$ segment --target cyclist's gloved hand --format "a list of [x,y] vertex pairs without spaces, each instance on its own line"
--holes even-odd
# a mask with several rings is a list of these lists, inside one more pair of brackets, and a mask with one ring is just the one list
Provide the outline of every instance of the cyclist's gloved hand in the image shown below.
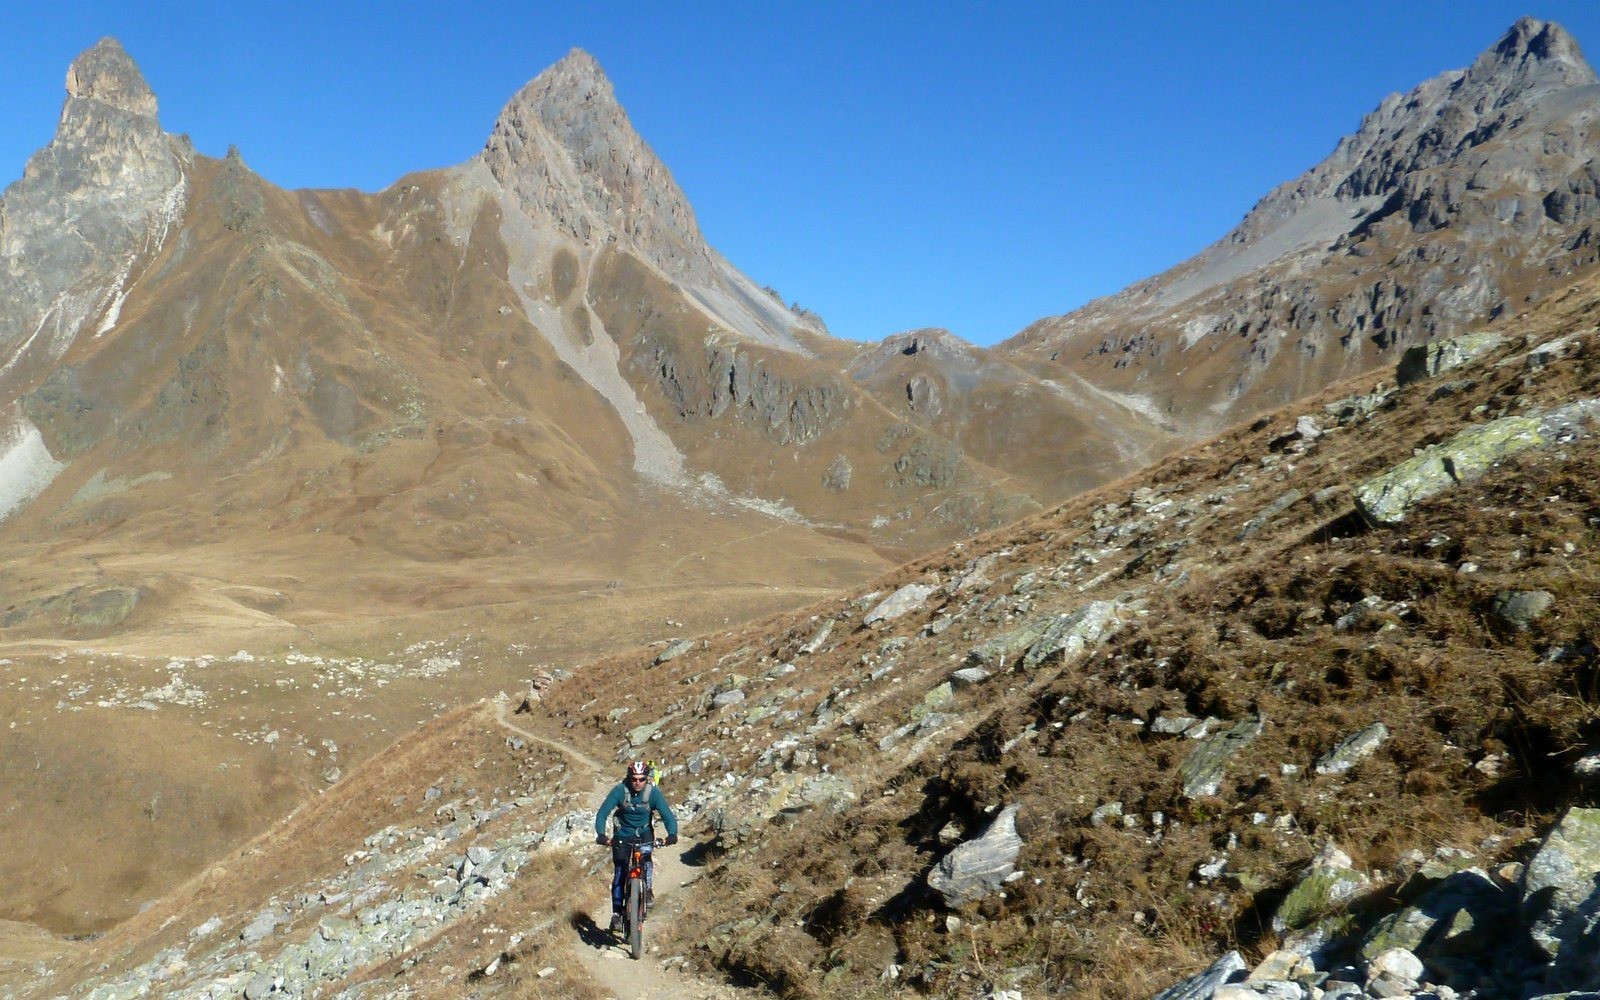
[[611,838],[605,834],[601,834],[596,836],[596,844],[603,846],[609,846],[611,842]]
[[678,836],[675,834],[669,834],[663,843],[667,846],[671,846],[678,843]]

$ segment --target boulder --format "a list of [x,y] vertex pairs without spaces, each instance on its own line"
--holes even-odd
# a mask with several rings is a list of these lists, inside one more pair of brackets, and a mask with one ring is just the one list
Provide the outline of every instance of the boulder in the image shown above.
[[243,992],[244,1000],[265,1000],[274,990],[276,985],[274,977],[267,973],[260,973],[253,977],[246,985]]
[[998,891],[1012,873],[1023,842],[1016,829],[1017,805],[1011,805],[1003,809],[980,837],[957,846],[934,866],[927,877],[929,887],[940,894],[947,906],[954,908],[982,899]]
[[937,588],[928,584],[914,583],[901,587],[870,610],[863,619],[864,623],[869,626],[894,620],[919,608]]
[[972,667],[1002,668],[1014,658],[1027,650],[1044,637],[1056,620],[1056,616],[1042,616],[1028,620],[1017,628],[993,637],[971,648],[967,653],[965,662]]
[[680,657],[693,650],[695,646],[695,641],[691,639],[680,639],[673,641],[660,653],[655,658],[653,662],[657,665],[663,664]]
[[1204,971],[1180,982],[1154,995],[1153,1000],[1210,1000],[1215,994],[1219,987],[1230,982],[1241,975],[1248,967],[1238,951],[1229,951]]
[[1533,591],[1507,590],[1499,592],[1492,600],[1490,612],[1497,625],[1505,629],[1518,632],[1527,631],[1533,622],[1547,614],[1555,600],[1552,594],[1544,590]]
[[655,736],[662,726],[662,720],[651,723],[641,725],[629,731],[627,737],[631,746],[636,748],[642,746]]
[[1405,948],[1391,948],[1375,956],[1368,962],[1368,976],[1373,979],[1383,977],[1403,983],[1415,984],[1421,979],[1424,973],[1423,963],[1415,954]]
[[240,935],[242,941],[247,944],[254,944],[264,939],[273,933],[278,924],[284,920],[284,915],[275,908],[268,908],[259,912],[245,928]]
[[1219,986],[1212,995],[1213,1000],[1302,1000],[1306,995],[1305,989],[1298,983],[1287,980],[1266,980],[1248,980],[1242,983],[1226,984]]
[[1522,916],[1537,948],[1554,962],[1546,985],[1567,990],[1600,988],[1600,862],[1600,808],[1571,808],[1546,837],[1524,872],[1522,882]]
[[1247,982],[1268,982],[1299,979],[1314,972],[1315,968],[1304,955],[1289,949],[1279,949],[1268,955],[1247,977]]
[[990,678],[991,674],[985,669],[978,667],[965,667],[952,672],[949,679],[951,684],[958,689],[977,685]]
[[1208,738],[1199,744],[1178,769],[1183,781],[1183,794],[1190,799],[1218,794],[1220,789],[1227,763],[1262,732],[1264,719],[1259,716],[1240,722]]
[[1494,349],[1504,342],[1504,337],[1494,333],[1480,332],[1411,347],[1404,352],[1396,368],[1396,382],[1402,386],[1421,381],[1465,364],[1475,358]]

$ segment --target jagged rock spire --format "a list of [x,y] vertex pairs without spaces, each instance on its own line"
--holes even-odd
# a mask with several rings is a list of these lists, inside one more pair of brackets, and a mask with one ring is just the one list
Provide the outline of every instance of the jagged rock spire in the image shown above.
[[106,37],[78,56],[69,67],[66,79],[66,88],[69,100],[63,116],[75,101],[94,101],[112,108],[143,117],[155,118],[157,114],[156,98],[138,67],[115,38]]
[[181,218],[186,198],[187,149],[174,144],[159,127],[156,98],[136,65],[116,40],[107,37],[76,57],[66,75],[67,96],[53,141],[30,157],[22,177],[0,195],[0,377],[20,378],[30,364],[52,364],[89,320],[98,319],[107,330],[115,323],[115,303],[129,279],[133,260],[156,251]]
[[546,219],[577,239],[598,241],[617,236],[665,272],[684,279],[708,279],[712,261],[688,201],[664,165],[634,129],[598,62],[584,50],[576,49],[536,77],[512,98],[497,120],[481,157],[499,182],[512,192],[530,216]]

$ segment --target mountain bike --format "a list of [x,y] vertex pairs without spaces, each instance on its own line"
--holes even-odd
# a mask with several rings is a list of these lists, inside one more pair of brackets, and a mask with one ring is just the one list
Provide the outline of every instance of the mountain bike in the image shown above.
[[632,959],[638,960],[643,954],[643,927],[650,903],[647,874],[648,867],[652,862],[653,850],[665,843],[660,838],[624,842],[629,852],[623,889],[624,906],[621,933]]

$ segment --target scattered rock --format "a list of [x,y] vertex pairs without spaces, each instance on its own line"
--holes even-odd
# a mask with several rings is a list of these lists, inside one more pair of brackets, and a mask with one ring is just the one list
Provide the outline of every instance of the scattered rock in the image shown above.
[[1243,525],[1236,536],[1236,540],[1244,541],[1258,532],[1274,518],[1301,500],[1304,495],[1301,490],[1292,489],[1271,502],[1256,515]]
[[941,895],[946,905],[955,908],[986,897],[998,891],[1012,872],[1023,842],[1016,829],[1017,805],[1005,807],[981,836],[958,846],[943,858],[928,874],[928,886]]
[[1263,732],[1264,719],[1259,716],[1240,722],[1208,738],[1194,750],[1178,769],[1183,780],[1183,792],[1186,797],[1193,798],[1215,795],[1220,789],[1228,761]]
[[691,639],[680,639],[671,642],[664,650],[655,657],[654,664],[660,665],[681,657],[694,649],[695,641]]
[[1546,591],[1528,591],[1509,590],[1499,592],[1493,599],[1490,610],[1491,615],[1497,624],[1506,629],[1519,632],[1527,631],[1533,622],[1547,614],[1554,603],[1554,596]]
[[901,587],[866,614],[863,620],[867,626],[894,620],[919,608],[938,589],[928,584],[914,583]]
[[1061,615],[1050,621],[1041,635],[1025,652],[1020,664],[1023,670],[1030,670],[1049,659],[1058,655],[1065,659],[1076,657],[1108,636],[1118,621],[1120,605],[1112,601],[1094,601],[1077,611]]
[[1249,968],[1238,951],[1229,951],[1204,971],[1156,994],[1151,1000],[1210,1000],[1215,994],[1219,987],[1230,982]]
[[1347,737],[1316,761],[1315,772],[1322,775],[1340,775],[1346,773],[1359,761],[1373,752],[1389,738],[1389,730],[1382,722],[1374,723]]
[[826,620],[807,642],[800,646],[797,652],[801,655],[812,655],[820,651],[832,632],[836,621],[830,618]]

